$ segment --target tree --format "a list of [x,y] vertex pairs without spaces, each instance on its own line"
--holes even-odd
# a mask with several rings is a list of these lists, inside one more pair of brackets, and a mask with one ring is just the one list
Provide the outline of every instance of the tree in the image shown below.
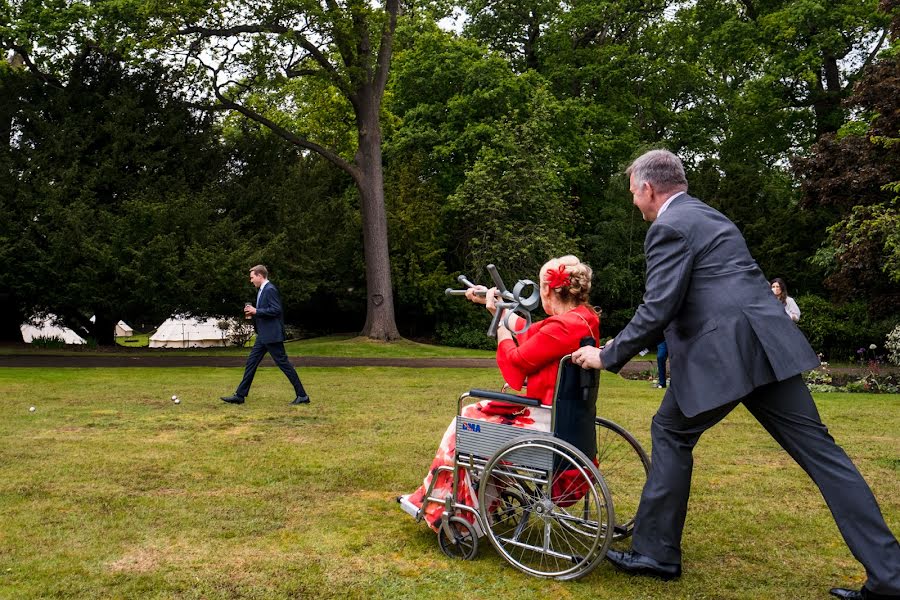
[[[87,45],[71,58],[63,79],[37,71],[0,70],[0,87],[12,93],[3,96],[4,114],[10,115],[11,134],[0,148],[0,186],[5,192],[0,203],[0,276],[3,288],[13,290],[14,318],[29,317],[33,310],[54,312],[75,328],[88,330],[101,343],[113,343],[114,324],[120,319],[145,321],[164,318],[181,305],[185,260],[195,246],[217,246],[208,240],[230,230],[204,195],[224,163],[208,116],[200,115],[174,99],[175,90],[162,68],[127,69],[118,58]],[[218,265],[227,265],[232,255],[231,237],[218,239]]]
[[[378,339],[397,339],[388,250],[381,150],[381,104],[391,61],[393,38],[400,9],[399,0],[389,0],[377,6],[363,0],[291,0],[263,6],[250,0],[209,2],[149,3],[136,0],[102,0],[94,2],[78,1],[55,7],[3,1],[0,8],[4,26],[0,27],[0,47],[15,49],[36,73],[64,72],[70,50],[87,42],[118,51],[138,61],[166,62],[192,95],[197,107],[233,111],[266,127],[300,149],[317,153],[351,176],[359,192],[368,292],[364,334]],[[356,140],[342,138],[341,125],[323,132],[320,108],[324,105],[340,118],[349,113]]]
[[562,170],[558,154],[554,152],[550,124],[555,122],[553,111],[556,107],[549,92],[538,90],[533,99],[535,105],[529,118],[521,123],[501,123],[491,141],[482,147],[465,180],[447,201],[467,272],[482,276],[486,274],[485,265],[496,261],[507,272],[530,278],[548,258],[576,252],[570,206],[560,174]]
[[[381,106],[391,61],[394,34],[400,9],[399,0],[388,0],[379,8],[363,0],[286,1],[262,7],[256,2],[219,1],[199,7],[194,3],[182,3],[153,14],[165,23],[163,49],[199,68],[184,70],[199,90],[207,90],[221,106],[261,124],[290,143],[322,156],[352,177],[360,196],[367,291],[367,309],[363,335],[386,340],[399,338],[395,318],[388,245],[382,162]],[[308,103],[313,91],[330,103],[347,103],[357,132],[352,158],[346,158],[346,148],[323,140],[321,133],[309,124],[319,107]]]
[[540,70],[539,43],[542,35],[554,18],[562,9],[560,2],[552,0],[464,0],[461,4],[468,16],[468,21],[465,27],[465,35],[482,43],[507,58],[514,69],[520,72],[530,69]]
[[[897,317],[900,311],[900,182],[897,178],[900,167],[900,50],[897,46],[900,19],[894,19],[891,35],[893,46],[868,67],[855,86],[846,106],[860,117],[847,123],[838,133],[825,135],[806,154],[795,161],[795,169],[803,179],[803,203],[811,209],[831,211],[835,216],[825,241],[814,259],[829,270],[826,285],[841,299],[867,298],[872,315]],[[887,13],[892,3],[885,0],[881,5]]]
[[441,292],[453,282],[453,275],[462,272],[482,282],[490,281],[484,269],[487,263],[496,263],[508,281],[535,276],[538,267],[552,254],[577,253],[571,216],[573,199],[569,193],[572,167],[586,156],[578,135],[581,123],[566,104],[556,101],[543,78],[533,71],[518,75],[508,62],[478,43],[438,30],[433,23],[413,22],[398,29],[398,51],[392,72],[387,107],[393,117],[385,151],[387,179],[392,190],[389,213],[393,261],[406,319],[415,319],[445,342],[470,345],[484,340],[484,323],[456,299],[447,299]]

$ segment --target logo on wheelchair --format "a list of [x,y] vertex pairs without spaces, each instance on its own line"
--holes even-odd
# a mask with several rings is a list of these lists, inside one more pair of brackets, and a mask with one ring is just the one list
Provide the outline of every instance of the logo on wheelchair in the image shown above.
[[461,427],[462,431],[478,432],[479,434],[481,431],[480,424],[474,423],[464,422]]

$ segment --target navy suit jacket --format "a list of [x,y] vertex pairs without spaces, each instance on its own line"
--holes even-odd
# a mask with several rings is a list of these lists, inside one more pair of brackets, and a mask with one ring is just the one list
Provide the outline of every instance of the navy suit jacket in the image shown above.
[[690,417],[740,399],[759,386],[789,378],[819,365],[819,360],[804,336],[771,291],[768,281],[752,257],[740,232],[730,220],[698,199],[682,194],[651,224],[645,240],[646,282],[642,303],[627,326],[600,355],[605,368],[615,373],[642,348],[652,347],[664,337],[668,345],[671,368],[671,382],[667,393],[672,394],[683,414]]
[[257,334],[257,341],[264,344],[281,342],[285,340],[283,312],[280,295],[275,285],[268,281],[263,288],[257,301],[254,323]]

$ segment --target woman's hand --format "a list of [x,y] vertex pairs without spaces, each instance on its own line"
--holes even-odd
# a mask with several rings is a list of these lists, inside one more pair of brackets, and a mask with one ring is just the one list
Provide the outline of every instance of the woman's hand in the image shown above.
[[498,296],[498,291],[496,287],[493,287],[486,291],[485,302],[486,306],[488,310],[491,314],[495,314],[497,309],[496,304],[499,299]]
[[486,304],[486,295],[476,295],[476,292],[487,292],[488,288],[482,285],[477,285],[467,289],[465,293],[465,297],[473,303],[482,304],[482,305]]
[[[466,290],[465,297],[474,303],[485,305],[489,311],[493,314],[496,312],[497,292],[497,288],[495,287],[489,289],[482,285],[477,285]],[[476,295],[479,291],[483,295]]]

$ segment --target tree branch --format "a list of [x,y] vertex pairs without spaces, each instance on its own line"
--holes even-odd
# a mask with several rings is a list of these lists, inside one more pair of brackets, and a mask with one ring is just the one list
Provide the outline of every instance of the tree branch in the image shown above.
[[246,117],[263,125],[287,141],[297,146],[309,149],[319,154],[350,175],[357,183],[361,182],[362,175],[357,167],[327,148],[295,134],[253,110],[226,97],[220,91],[219,86],[214,83],[213,88],[214,94],[224,107],[238,112]]
[[385,25],[383,30],[378,54],[376,72],[374,78],[374,82],[377,94],[380,99],[386,86],[391,58],[393,37],[396,27],[399,8],[399,0],[387,0],[386,5],[386,10],[389,16],[389,21]]
[[352,93],[347,83],[335,67],[321,51],[318,47],[313,44],[302,32],[282,25],[245,24],[226,28],[209,28],[197,26],[186,27],[175,32],[175,35],[199,34],[201,38],[222,37],[228,37],[243,34],[258,34],[262,33],[277,34],[292,34],[302,48],[307,51],[314,61],[322,67],[322,72],[327,75],[329,80],[352,102]]
[[0,47],[11,50],[20,56],[24,65],[31,72],[43,82],[59,88],[64,88],[63,84],[55,77],[42,71],[32,60],[28,52],[22,46],[15,44],[11,41],[4,38],[0,38]]
[[[351,45],[341,31],[337,26],[334,31],[334,42],[338,50],[344,64],[345,68],[350,69],[354,66],[355,58]],[[325,0],[329,12],[333,13],[340,13],[342,10],[335,0]],[[334,14],[332,17],[333,22],[338,23],[341,17],[337,14]]]
[[888,29],[889,28],[885,27],[882,32],[881,38],[879,40],[876,46],[873,50],[867,57],[862,66],[859,72],[861,72],[874,60],[881,48],[888,35]]

